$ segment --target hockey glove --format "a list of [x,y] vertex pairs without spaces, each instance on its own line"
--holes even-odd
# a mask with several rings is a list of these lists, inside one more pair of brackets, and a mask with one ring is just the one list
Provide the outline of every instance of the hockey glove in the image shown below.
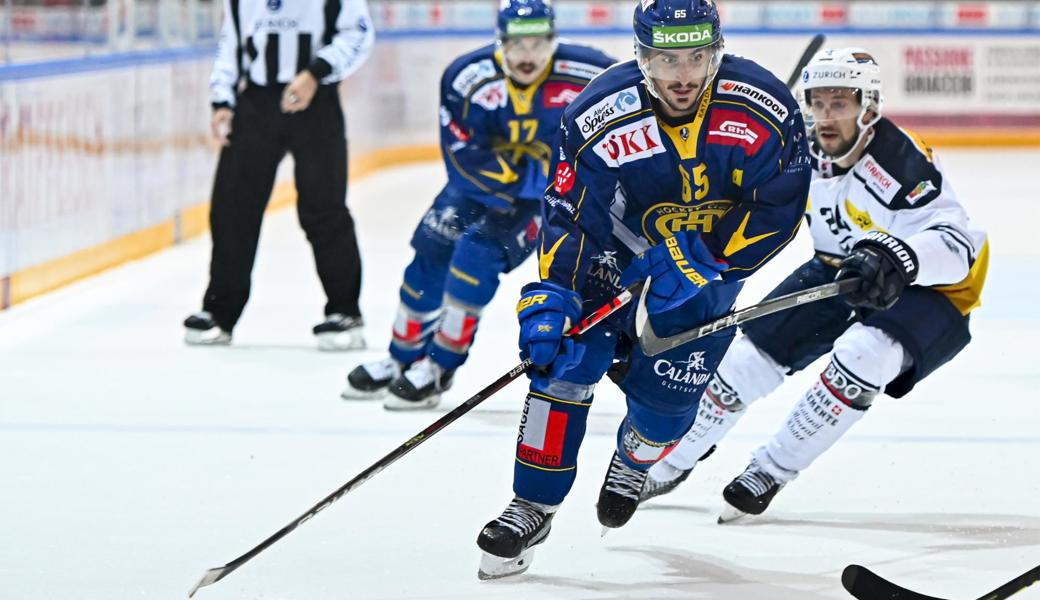
[[835,280],[857,277],[862,280],[859,289],[846,294],[845,299],[848,304],[858,307],[865,307],[880,310],[888,309],[896,302],[905,288],[914,282],[918,273],[918,260],[913,250],[901,240],[881,231],[871,231],[854,245],[850,254],[842,262]]
[[551,377],[558,377],[578,364],[584,355],[585,347],[572,339],[564,337],[564,333],[580,319],[581,299],[577,293],[547,281],[527,284],[522,290],[522,295],[517,307],[520,329],[519,344],[522,358],[530,357],[536,367]]
[[728,267],[727,262],[716,259],[707,248],[698,233],[681,231],[663,242],[636,256],[622,274],[620,284],[626,286],[648,276],[652,278],[647,295],[646,306],[649,313],[653,314],[667,311],[693,298],[711,281],[719,278],[720,273]]

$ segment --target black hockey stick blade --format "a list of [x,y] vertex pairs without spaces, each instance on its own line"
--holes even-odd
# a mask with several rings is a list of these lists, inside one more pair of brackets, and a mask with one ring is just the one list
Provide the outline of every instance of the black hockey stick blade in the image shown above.
[[814,36],[804,51],[786,83],[789,89],[793,89],[799,80],[802,71],[807,65],[814,55],[818,52],[825,42],[826,38],[825,34],[819,33]]
[[[313,506],[300,516],[241,556],[221,567],[209,569],[189,593],[189,599],[201,588],[218,582],[323,510],[411,451],[529,370],[533,362],[528,358],[503,375],[379,460]],[[609,302],[601,306],[568,331],[566,335],[575,336],[585,332],[630,302],[641,286],[640,282],[627,288]]]
[[996,589],[979,598],[978,600],[1004,600],[1009,597],[1039,581],[1040,581],[1040,566],[1037,566]]
[[[770,299],[750,307],[735,311],[716,320],[687,331],[663,338],[657,336],[648,317],[645,307],[645,293],[640,296],[636,317],[638,342],[644,354],[649,358],[700,338],[737,325],[790,308],[847,293],[856,289],[859,285],[858,277],[830,283]],[[649,289],[649,284],[644,289]]]
[[[921,594],[901,587],[879,576],[867,568],[859,565],[848,565],[842,573],[842,585],[852,595],[859,600],[943,600],[938,598]],[[1037,566],[994,590],[978,598],[978,600],[1005,600],[1015,594],[1040,580],[1040,566]]]
[[854,597],[858,600],[943,600],[938,598],[921,594],[901,587],[884,579],[865,567],[858,565],[849,565],[844,570],[841,578],[843,587]]

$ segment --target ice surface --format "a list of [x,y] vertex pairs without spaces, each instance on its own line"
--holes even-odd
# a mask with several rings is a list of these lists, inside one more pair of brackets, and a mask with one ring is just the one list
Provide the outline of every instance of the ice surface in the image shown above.
[[[767,515],[724,526],[715,525],[722,487],[745,466],[749,451],[771,434],[818,368],[813,367],[755,406],[719,449],[677,492],[647,504],[627,526],[601,539],[593,508],[624,406],[615,387],[603,383],[590,417],[577,482],[527,575],[507,581],[477,582],[476,534],[511,498],[512,452],[524,385],[517,382],[225,579],[200,591],[197,598],[329,599],[454,598],[578,599],[757,598],[804,600],[842,597],[839,572],[848,562],[862,563],[914,590],[955,598],[976,597],[1040,562],[1040,371],[1036,359],[1040,207],[1033,182],[1040,153],[944,151],[945,165],[970,212],[991,233],[992,261],[983,306],[973,317],[974,343],[902,401],[881,397],[864,421],[779,496]],[[304,236],[290,211],[267,218],[254,277],[254,293],[230,348],[189,348],[182,345],[180,320],[198,307],[207,274],[209,242],[201,239],[117,269],[0,314],[0,598],[182,598],[207,568],[223,565],[255,545],[443,413],[390,414],[377,403],[345,402],[338,397],[347,369],[385,349],[412,228],[444,180],[442,166],[429,164],[385,172],[354,184],[350,196],[365,257],[363,303],[371,352],[344,354],[319,353],[309,329],[321,319],[322,297]],[[519,287],[536,274],[533,260],[508,277],[482,324],[471,362],[459,374],[445,404],[455,405],[516,363],[513,306]],[[809,256],[804,234],[746,286],[741,305],[755,302],[782,276]]]

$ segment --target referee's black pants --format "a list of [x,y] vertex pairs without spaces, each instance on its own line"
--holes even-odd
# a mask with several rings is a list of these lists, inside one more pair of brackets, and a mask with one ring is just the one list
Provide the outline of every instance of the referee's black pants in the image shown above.
[[299,221],[313,249],[317,271],[327,297],[325,314],[340,313],[350,316],[360,316],[358,303],[361,278],[361,262],[352,218],[346,205],[347,155],[344,118],[335,85],[320,86],[309,108],[301,113],[285,114],[279,109],[282,87],[247,87],[239,97],[232,124],[231,143],[222,149],[216,171],[210,215],[213,245],[210,269],[210,280],[202,305],[223,329],[231,331],[240,317],[250,292],[251,278],[263,215],[273,189],[278,164],[288,151],[294,156]]

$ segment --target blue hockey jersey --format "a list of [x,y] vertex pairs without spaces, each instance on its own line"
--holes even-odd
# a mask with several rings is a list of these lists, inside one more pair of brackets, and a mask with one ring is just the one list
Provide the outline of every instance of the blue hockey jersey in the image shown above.
[[699,231],[714,256],[729,263],[722,279],[736,281],[758,269],[794,237],[805,209],[811,176],[811,165],[802,116],[788,89],[770,73],[750,60],[727,55],[694,114],[679,122],[656,113],[635,60],[614,66],[591,83],[565,112],[552,165],[553,179],[544,196],[540,267],[540,278],[580,291],[592,258],[612,257],[623,270],[631,256],[683,230]]
[[442,153],[447,167],[449,184],[466,197],[495,208],[507,209],[520,200],[541,200],[546,186],[552,143],[564,110],[593,78],[615,61],[596,49],[568,43],[560,43],[544,72],[532,84],[521,88],[503,73],[501,53],[491,44],[464,55],[451,63],[442,76],[440,117]]

